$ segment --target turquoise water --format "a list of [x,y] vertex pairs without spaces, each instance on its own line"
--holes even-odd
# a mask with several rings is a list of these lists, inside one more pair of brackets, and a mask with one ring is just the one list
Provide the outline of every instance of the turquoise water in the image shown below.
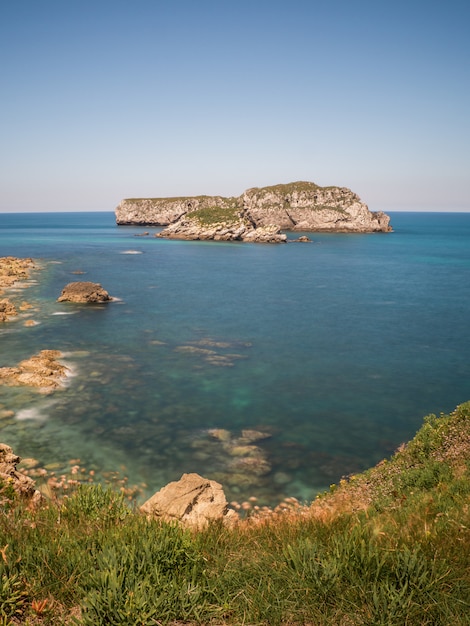
[[[0,387],[0,405],[15,412],[15,417],[0,421],[0,437],[21,456],[65,465],[73,457],[95,471],[120,469],[134,482],[146,482],[146,494],[192,470],[221,481],[230,500],[256,495],[262,503],[274,504],[287,495],[309,500],[345,475],[364,469],[388,455],[417,431],[425,414],[449,411],[470,398],[470,214],[392,213],[393,234],[311,234],[311,244],[268,245],[172,241],[153,238],[156,228],[116,227],[113,213],[100,213],[0,214],[0,254],[39,258],[44,268],[34,277],[39,281],[21,292],[21,297],[36,305],[31,317],[38,325],[25,327],[23,318],[0,327],[0,366],[13,365],[43,348],[60,349],[74,373],[65,389],[46,397],[29,390]],[[55,302],[65,284],[75,280],[99,281],[118,301],[90,307]],[[253,442],[242,430],[261,431],[266,437]]]

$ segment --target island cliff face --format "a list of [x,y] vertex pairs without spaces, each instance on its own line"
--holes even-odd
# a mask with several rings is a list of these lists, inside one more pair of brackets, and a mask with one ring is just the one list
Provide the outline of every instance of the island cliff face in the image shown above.
[[158,235],[162,237],[191,239],[214,239],[277,242],[287,240],[280,230],[334,232],[388,232],[392,230],[389,216],[382,212],[371,212],[355,193],[346,188],[334,187],[321,187],[311,182],[297,182],[267,187],[247,189],[240,197],[226,198],[219,196],[205,196],[172,198],[134,199],[123,200],[116,209],[116,221],[118,225],[145,225],[168,226]]

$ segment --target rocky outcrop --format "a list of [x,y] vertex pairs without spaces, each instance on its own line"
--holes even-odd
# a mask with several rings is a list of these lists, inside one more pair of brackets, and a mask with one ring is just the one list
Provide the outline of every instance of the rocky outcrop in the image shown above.
[[165,226],[175,222],[188,213],[209,207],[228,208],[237,203],[237,198],[226,198],[219,196],[197,196],[195,197],[155,198],[125,199],[121,202],[116,210],[116,220],[118,225],[149,225]]
[[[31,257],[25,259],[13,257],[0,257],[0,296],[4,291],[15,287],[17,282],[23,282],[30,278],[31,270],[38,269]],[[2,298],[0,301],[0,323],[10,321],[18,315],[18,310],[25,310],[31,306],[24,302],[20,305],[14,303],[10,298]]]
[[[247,189],[239,198],[224,198],[220,196],[203,196],[182,198],[124,199],[116,209],[116,221],[118,225],[133,224],[168,226],[159,236],[174,238],[255,241],[286,241],[277,237],[281,230],[335,232],[391,232],[390,217],[382,212],[371,212],[355,193],[344,187],[321,187],[311,182],[296,182],[268,187]],[[217,216],[217,225],[211,217],[211,213]],[[256,230],[268,228],[268,234]]]
[[35,489],[35,484],[33,480],[27,476],[17,471],[16,467],[21,461],[20,457],[14,454],[12,448],[3,443],[0,443],[0,505],[4,498],[11,499],[6,490],[11,487],[17,495],[25,499],[30,501],[34,504],[38,504],[42,499],[40,492]]
[[199,220],[197,211],[190,214],[187,214],[175,223],[170,225],[155,236],[157,237],[174,239],[197,240],[230,241],[242,241],[254,243],[281,243],[286,242],[287,238],[285,234],[281,233],[277,226],[270,225],[254,228],[252,224],[240,217],[232,220],[228,217],[215,223],[205,223]]
[[237,513],[229,508],[221,485],[214,481],[206,479],[195,473],[184,474],[179,481],[169,483],[143,504],[140,510],[150,517],[159,518],[166,521],[175,521],[183,525],[200,529],[208,525],[211,521],[220,520],[226,523],[232,523],[237,517]]
[[69,284],[64,287],[61,294],[57,300],[59,302],[88,303],[97,303],[108,302],[112,300],[112,298],[106,290],[98,283],[83,281],[69,283]]
[[372,213],[357,195],[347,188],[333,187],[321,187],[308,181],[269,187],[248,189],[243,195],[243,204],[245,211],[256,227],[275,223],[285,230],[308,231],[371,232],[387,232],[391,230],[389,217],[382,212]]
[[50,393],[62,385],[70,369],[58,361],[62,355],[58,350],[43,350],[29,359],[22,360],[16,367],[4,367],[0,368],[0,385],[3,384],[10,386],[26,386],[33,387],[44,393]]
[[17,310],[13,303],[9,299],[5,298],[0,300],[0,322],[5,322],[17,315]]
[[30,271],[37,268],[35,262],[30,258],[18,258],[9,256],[11,257],[0,257],[0,295],[4,289],[11,287],[18,281],[27,280],[30,276]]

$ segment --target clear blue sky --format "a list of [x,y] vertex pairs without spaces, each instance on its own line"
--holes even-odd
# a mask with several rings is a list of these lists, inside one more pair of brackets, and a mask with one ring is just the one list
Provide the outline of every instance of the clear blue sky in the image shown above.
[[352,188],[372,210],[470,210],[470,1],[395,0],[391,2],[358,0],[5,0],[0,9],[1,96],[0,149],[0,211],[113,210],[122,198],[207,194],[240,195],[246,188],[303,180]]

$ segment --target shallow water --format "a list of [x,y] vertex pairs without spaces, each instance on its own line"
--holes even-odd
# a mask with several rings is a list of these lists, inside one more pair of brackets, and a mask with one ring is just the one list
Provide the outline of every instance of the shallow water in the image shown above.
[[[149,493],[193,470],[221,482],[230,500],[256,495],[261,503],[274,504],[287,495],[309,500],[345,475],[376,463],[415,433],[425,414],[446,412],[470,398],[470,328],[470,214],[392,214],[393,234],[312,234],[310,244],[268,245],[171,241],[153,238],[156,228],[115,227],[113,213],[0,214],[0,254],[40,258],[43,269],[33,277],[38,281],[20,294],[35,305],[31,317],[38,325],[23,327],[24,317],[0,327],[0,366],[12,365],[43,348],[61,349],[73,373],[65,389],[47,397],[29,390],[0,387],[0,404],[15,411],[15,417],[1,421],[1,438],[21,456],[65,465],[69,459],[79,457],[84,465],[97,471],[120,469],[134,482],[145,482]],[[64,285],[75,280],[99,281],[118,301],[106,305],[86,306],[55,302]],[[243,429],[261,431],[267,437],[254,441],[240,437]],[[149,236],[137,236],[147,229]]]

